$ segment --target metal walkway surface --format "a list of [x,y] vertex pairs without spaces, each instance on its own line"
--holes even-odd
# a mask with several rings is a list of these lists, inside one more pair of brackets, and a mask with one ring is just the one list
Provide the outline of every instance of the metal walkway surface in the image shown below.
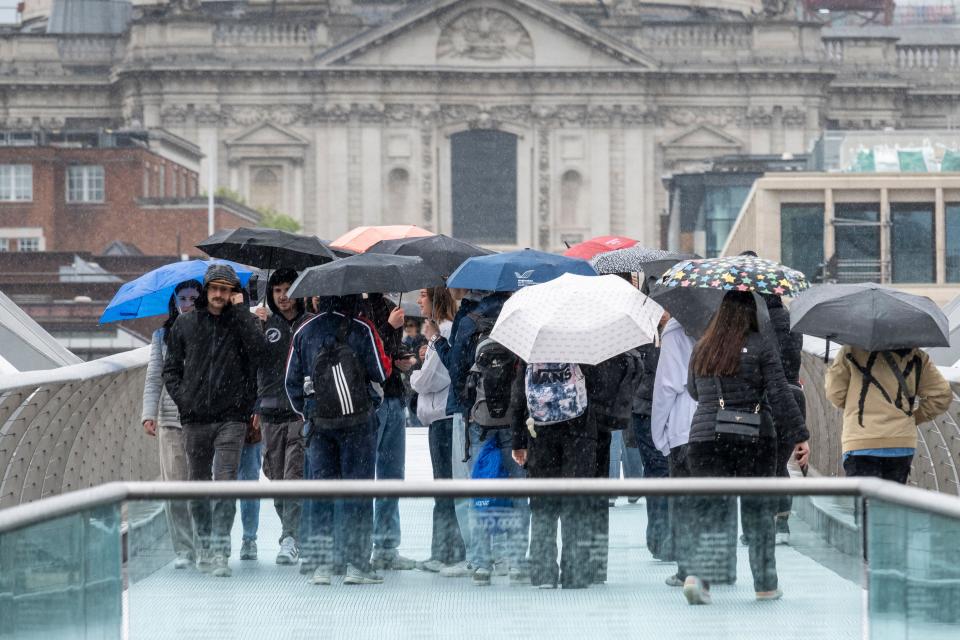
[[[663,584],[676,565],[654,560],[644,546],[645,512],[643,501],[631,506],[622,497],[611,511],[611,534],[608,583],[585,590],[543,590],[509,585],[506,577],[495,577],[492,587],[474,587],[469,579],[451,579],[420,571],[386,572],[384,585],[344,586],[337,578],[331,587],[314,586],[294,568],[274,565],[280,527],[271,500],[262,502],[258,561],[236,561],[240,540],[239,510],[234,530],[233,577],[225,579],[165,566],[130,587],[127,595],[129,637],[135,640],[160,638],[260,640],[331,638],[423,638],[427,637],[524,638],[714,638],[726,640],[757,638],[854,639],[862,637],[862,614],[865,596],[859,584],[844,578],[794,548],[777,546],[777,563],[784,599],[776,602],[755,602],[746,548],[739,548],[738,581],[735,586],[715,586],[713,606],[689,607],[678,589]],[[419,560],[429,557],[432,499],[401,499],[402,554]],[[430,475],[425,429],[408,429],[408,478],[425,479]]]

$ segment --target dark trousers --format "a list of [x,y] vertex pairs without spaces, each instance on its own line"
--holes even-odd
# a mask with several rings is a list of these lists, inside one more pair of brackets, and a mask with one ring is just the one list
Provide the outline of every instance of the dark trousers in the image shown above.
[[[668,515],[668,498],[661,496],[647,496],[645,500],[647,513],[646,541],[648,549],[655,559],[670,560],[674,559],[670,549],[671,544],[669,540],[670,531]],[[667,459],[655,446],[652,439],[650,416],[633,414],[633,425],[643,466],[643,478],[669,478],[669,465]]]
[[[530,498],[531,517],[530,576],[532,585],[551,584],[562,584],[563,588],[587,588],[591,582],[590,549],[592,540],[588,508],[595,499],[572,496],[542,496]],[[596,435],[587,430],[587,419],[582,417],[569,422],[537,428],[537,437],[529,439],[528,474],[534,478],[590,478],[596,473]],[[562,537],[562,549],[559,569],[557,563],[557,540],[558,520]]]
[[[340,500],[329,499],[306,501],[310,531],[306,535],[304,546],[308,557],[316,560],[318,565],[333,566],[336,560],[335,549],[342,550],[343,561],[363,570],[369,570],[373,531],[373,500],[369,498],[352,498]],[[311,480],[351,480],[374,479],[377,441],[377,418],[373,414],[367,424],[340,429],[318,429],[313,427],[308,439],[307,455]],[[339,534],[339,527],[334,528],[337,503],[341,506],[344,539],[335,541],[335,531]]]
[[844,458],[843,467],[847,477],[876,477],[904,484],[907,482],[911,468],[913,456],[884,457],[867,455],[851,455]]
[[[668,517],[670,528],[670,540],[672,544],[672,554],[677,563],[677,577],[683,581],[689,573],[688,565],[694,544],[692,538],[690,524],[691,520],[690,505],[691,496],[673,496],[668,499]],[[668,459],[670,478],[690,478],[690,473],[687,461],[687,444],[672,448]]]
[[[736,528],[732,533],[727,523],[736,503],[736,496],[699,496],[691,500],[691,525],[695,547],[690,559],[689,573],[703,579],[709,584],[728,573],[731,547],[735,550]],[[756,443],[718,440],[706,442],[693,442],[688,445],[688,465],[692,477],[774,477],[776,473],[777,451],[775,438],[760,438]],[[744,532],[749,540],[749,558],[756,592],[769,591],[777,588],[774,517],[778,499],[764,496],[742,496],[740,512]]]
[[[588,510],[589,515],[590,541],[590,555],[591,582],[597,584],[605,582],[607,578],[607,567],[609,547],[609,499],[613,497],[604,496],[590,499],[591,506]],[[610,431],[598,430],[596,434],[596,458],[593,477],[600,478],[609,478],[609,466],[611,435]]]
[[[188,479],[192,481],[236,480],[248,425],[241,422],[221,422],[216,423],[184,425],[183,431],[188,470]],[[200,500],[189,501],[189,509],[200,547],[230,556],[230,535],[236,512],[236,501],[232,499],[226,500]]]
[[[789,495],[779,496],[776,512],[776,533],[789,533],[789,527],[788,520],[792,507],[792,496]],[[777,476],[786,478],[790,477],[787,465],[793,453],[795,445],[779,442],[777,452]]]
[[[453,498],[435,498],[433,513],[431,549],[431,559],[447,564],[454,564],[463,560],[466,552],[455,511],[455,502]],[[434,480],[452,479],[452,438],[453,418],[446,418],[432,422],[428,429],[428,440]]]
[[[299,480],[304,478],[304,466],[305,452],[302,432],[303,422],[299,420],[281,421],[272,421],[265,418],[262,424],[265,447],[263,465],[264,475],[271,480]],[[282,527],[280,541],[287,537],[298,538],[302,508],[302,499],[285,499],[277,498],[274,502]]]

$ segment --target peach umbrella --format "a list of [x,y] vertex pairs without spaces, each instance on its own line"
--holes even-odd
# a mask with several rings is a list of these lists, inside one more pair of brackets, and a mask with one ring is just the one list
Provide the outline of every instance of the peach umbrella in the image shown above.
[[364,252],[379,241],[413,237],[422,237],[436,235],[431,232],[414,225],[387,225],[383,226],[363,226],[354,228],[330,243],[333,246],[350,250],[360,253]]

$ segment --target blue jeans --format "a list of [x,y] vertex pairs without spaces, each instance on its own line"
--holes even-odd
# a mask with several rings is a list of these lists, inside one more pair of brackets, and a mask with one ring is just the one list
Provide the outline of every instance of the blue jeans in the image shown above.
[[[492,570],[494,561],[493,548],[495,543],[502,547],[504,557],[509,561],[511,567],[524,570],[528,567],[527,552],[529,544],[530,511],[527,498],[514,498],[512,507],[498,509],[491,519],[490,510],[478,510],[471,504],[470,511],[471,546],[468,552],[468,559],[474,567]],[[512,459],[512,437],[510,428],[488,431],[487,438],[497,438],[501,454],[501,460],[511,479],[525,478],[528,474]],[[469,429],[471,462],[473,463],[484,443],[480,440],[482,430],[477,424],[471,424]]]
[[[343,561],[352,564],[360,570],[369,570],[373,525],[373,500],[368,498],[305,500],[305,534],[303,547],[306,555],[320,565],[331,566],[339,560],[334,554],[342,549]],[[315,429],[310,433],[306,452],[311,480],[349,480],[374,479],[375,471],[377,427],[375,415],[366,425],[341,429]],[[342,540],[337,539],[341,529],[335,525],[338,504],[343,523]]]
[[[646,532],[647,548],[655,558],[663,560],[673,560],[672,543],[670,539],[669,508],[668,498],[663,496],[646,496],[646,506],[648,519]],[[633,414],[633,422],[640,455],[643,465],[643,478],[669,478],[669,465],[667,459],[655,446],[652,440],[651,423],[651,416]]]
[[623,467],[623,478],[643,478],[643,466],[638,448],[626,446],[622,431],[613,431],[611,441],[609,476],[613,479],[619,479],[621,475],[621,462]]
[[[389,397],[384,399],[377,411],[376,480],[403,480],[405,475],[405,437],[406,409],[404,399],[395,397]],[[376,498],[374,509],[374,530],[373,539],[375,552],[388,555],[395,555],[401,540],[399,502],[397,498]]]
[[[244,444],[241,455],[237,478],[239,480],[250,480],[255,481],[259,479],[264,446],[262,441],[255,444]],[[255,541],[257,537],[260,509],[260,499],[240,500],[241,521],[244,541]]]

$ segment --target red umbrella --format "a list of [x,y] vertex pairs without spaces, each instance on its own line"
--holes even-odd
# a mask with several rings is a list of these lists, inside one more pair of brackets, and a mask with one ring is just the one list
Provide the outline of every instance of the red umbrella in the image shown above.
[[588,260],[599,254],[621,249],[628,248],[636,245],[638,241],[627,237],[619,236],[599,236],[574,245],[568,248],[563,255]]

